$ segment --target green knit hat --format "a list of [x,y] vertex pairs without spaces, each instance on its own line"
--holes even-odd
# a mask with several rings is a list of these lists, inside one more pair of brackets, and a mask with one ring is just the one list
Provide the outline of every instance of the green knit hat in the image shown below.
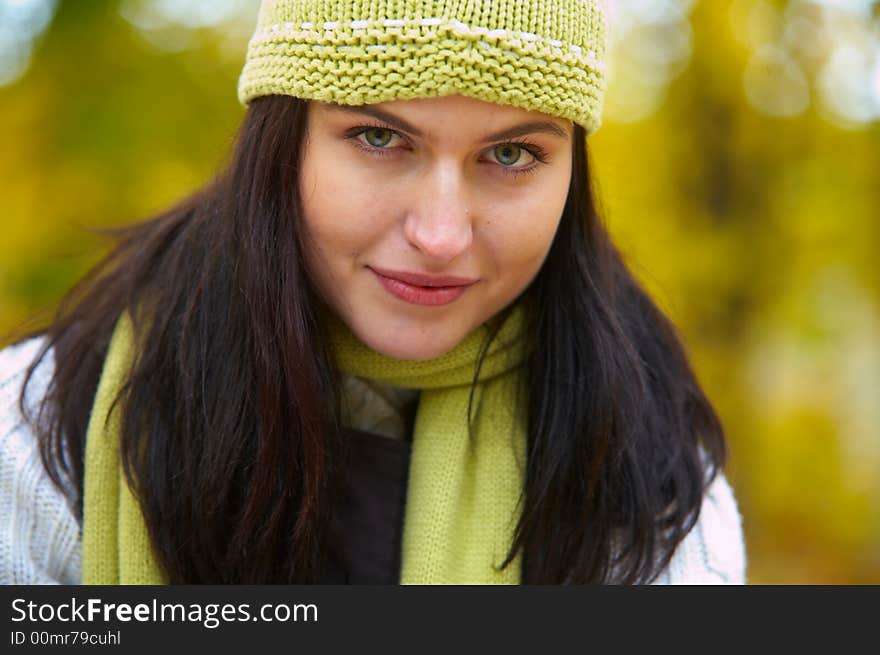
[[605,87],[606,0],[262,0],[255,34],[250,42],[237,94],[244,105],[255,97],[280,94],[339,104],[360,105],[396,100],[457,94],[536,111],[575,121],[592,134],[600,126]]

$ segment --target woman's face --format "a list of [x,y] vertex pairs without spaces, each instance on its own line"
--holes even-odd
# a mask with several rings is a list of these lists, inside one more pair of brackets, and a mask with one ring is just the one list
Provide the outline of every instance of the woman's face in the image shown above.
[[438,98],[403,100],[354,107],[310,102],[300,185],[307,241],[307,263],[325,300],[360,340],[377,352],[399,359],[427,360],[449,352],[472,331],[515,300],[537,274],[551,245],[567,196],[571,172],[572,122],[539,113],[456,95]]

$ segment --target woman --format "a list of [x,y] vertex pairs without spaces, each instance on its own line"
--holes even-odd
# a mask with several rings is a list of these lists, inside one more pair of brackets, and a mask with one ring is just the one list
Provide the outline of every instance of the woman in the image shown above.
[[600,224],[590,191],[585,139],[599,127],[604,85],[604,13],[602,1],[465,3],[400,3],[296,2],[264,1],[240,82],[239,97],[248,107],[232,164],[207,187],[167,213],[123,231],[118,246],[63,302],[53,325],[4,352],[3,500],[15,510],[5,514],[2,576],[9,581],[112,583],[433,583],[744,582],[740,514],[722,471],[726,450],[718,418],[698,385],[672,326],[636,283]]

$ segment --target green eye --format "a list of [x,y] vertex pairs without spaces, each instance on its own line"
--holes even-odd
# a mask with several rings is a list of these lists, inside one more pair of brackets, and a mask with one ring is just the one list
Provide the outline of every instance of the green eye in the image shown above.
[[381,148],[387,145],[393,137],[393,132],[390,130],[382,128],[371,128],[363,132],[365,138],[368,144],[374,147]]
[[504,166],[511,166],[515,164],[519,161],[524,149],[518,145],[509,143],[499,145],[494,148],[493,152],[498,162]]

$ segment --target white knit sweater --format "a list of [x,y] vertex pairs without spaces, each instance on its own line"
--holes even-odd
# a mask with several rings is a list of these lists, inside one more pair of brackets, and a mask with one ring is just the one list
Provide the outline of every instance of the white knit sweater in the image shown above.
[[[63,494],[52,483],[42,466],[33,432],[23,420],[18,407],[18,398],[27,368],[42,346],[42,340],[33,339],[24,343],[0,350],[0,584],[79,584],[81,574],[81,540],[78,523]],[[654,584],[745,584],[745,554],[741,517],[731,488],[723,475],[719,475],[711,486],[705,498],[697,524],[677,549],[670,564],[660,575]],[[32,407],[45,391],[54,364],[51,351],[38,368],[28,389],[27,406]],[[358,391],[362,403],[365,391],[362,386]],[[372,425],[354,426],[362,429],[376,426]]]

